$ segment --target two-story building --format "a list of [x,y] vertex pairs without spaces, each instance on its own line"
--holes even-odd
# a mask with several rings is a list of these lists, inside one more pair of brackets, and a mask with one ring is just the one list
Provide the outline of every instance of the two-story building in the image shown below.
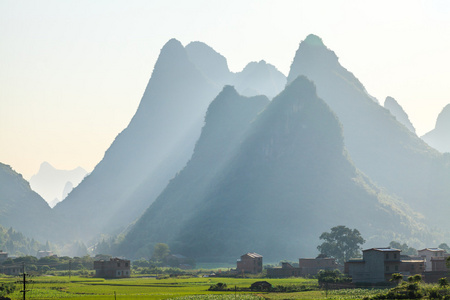
[[443,264],[438,262],[440,261],[445,261],[446,257],[446,254],[444,250],[439,248],[424,248],[426,249],[418,250],[418,255],[424,259],[425,261],[425,271],[430,272],[428,271],[433,271],[433,260],[435,265],[436,264],[440,265]]
[[255,253],[247,253],[243,255],[242,255],[238,261],[237,262],[237,271],[241,273],[249,273],[256,274],[262,272],[263,268],[263,264],[262,260],[263,258],[264,257],[259,254]]
[[94,261],[94,269],[96,273],[94,277],[111,278],[125,278],[130,277],[131,273],[130,266],[130,261],[128,260],[116,258],[110,258],[110,261],[102,260]]
[[401,250],[389,248],[372,248],[370,249],[363,250],[363,255],[362,259],[357,259],[351,260],[345,263],[344,272],[352,277],[352,282],[359,282],[376,283],[388,281],[391,278],[392,274],[400,272],[400,263],[401,265],[400,254]]
[[372,248],[370,249],[363,250],[363,258],[361,259],[351,260],[345,263],[345,273],[352,277],[352,282],[357,283],[355,282],[377,283],[389,281],[394,273],[400,273],[407,276],[423,273],[425,268],[424,260],[419,257],[400,256],[401,250],[390,248]]

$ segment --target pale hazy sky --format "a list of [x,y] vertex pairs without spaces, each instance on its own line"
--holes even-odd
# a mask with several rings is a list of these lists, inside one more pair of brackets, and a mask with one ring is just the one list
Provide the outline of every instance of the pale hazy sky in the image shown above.
[[72,169],[79,166],[91,171],[119,132],[125,128],[136,110],[161,48],[171,38],[176,38],[184,44],[198,40],[206,43],[225,56],[232,71],[239,71],[249,62],[263,59],[274,65],[286,75],[299,44],[310,32],[319,35],[327,46],[336,52],[342,65],[355,74],[370,93],[383,103],[386,96],[392,96],[404,107],[420,136],[432,129],[438,114],[450,100],[450,1],[443,0],[367,1],[360,0],[298,1],[229,1],[199,0],[185,1],[89,1],[45,1],[0,0],[0,162],[8,164],[27,179],[37,171],[41,162],[47,161],[58,169]]

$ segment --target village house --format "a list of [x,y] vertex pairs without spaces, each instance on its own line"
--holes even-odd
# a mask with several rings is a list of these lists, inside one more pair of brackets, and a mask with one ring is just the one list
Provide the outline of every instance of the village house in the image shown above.
[[299,261],[299,267],[301,270],[301,276],[305,277],[317,275],[317,273],[321,270],[334,270],[338,269],[342,271],[342,264],[340,267],[336,262],[334,258],[323,257],[325,258],[300,258]]
[[289,277],[302,277],[315,276],[321,270],[332,270],[341,269],[342,267],[337,264],[334,258],[299,258],[299,267],[294,267],[290,264],[286,262],[283,262],[281,267],[267,269],[267,273],[268,277],[276,278]]
[[242,255],[240,259],[237,262],[237,271],[241,273],[249,273],[256,274],[262,272],[263,268],[263,264],[262,262],[263,256],[260,255],[256,253],[247,253],[243,255]]
[[300,277],[301,269],[296,267],[293,267],[290,263],[284,262],[282,262],[282,266],[281,267],[269,268],[267,270],[267,276],[271,278],[279,278],[296,277]]
[[446,259],[450,256],[443,249],[437,248],[426,248],[418,251],[420,257],[425,260],[425,265],[426,265],[424,274],[424,281],[428,283],[437,282],[441,278],[449,276],[449,271],[446,264]]
[[49,257],[54,255],[52,251],[40,250],[38,251],[37,252],[36,258],[40,259],[44,257]]
[[401,256],[400,254],[401,250],[390,248],[373,248],[369,249],[363,250],[363,258],[351,260],[345,263],[345,273],[352,277],[352,282],[378,283],[390,281],[393,273],[400,273],[405,276],[409,276],[423,273],[425,268],[424,260],[416,257]]
[[130,261],[128,260],[116,258],[110,258],[109,262],[108,260],[103,260],[94,261],[95,277],[110,278],[125,278],[130,277],[131,273],[130,266]]
[[8,258],[8,254],[7,252],[3,252],[3,250],[0,250],[0,263],[4,261]]
[[435,263],[440,264],[436,261],[442,260],[440,261],[445,261],[447,255],[446,254],[444,250],[439,248],[424,248],[426,249],[418,250],[418,255],[421,257],[425,260],[425,271],[433,271],[433,264],[432,260],[436,262]]
[[3,266],[0,266],[0,273],[7,275],[11,275],[14,276],[19,275],[23,273],[23,266],[19,265],[7,265]]

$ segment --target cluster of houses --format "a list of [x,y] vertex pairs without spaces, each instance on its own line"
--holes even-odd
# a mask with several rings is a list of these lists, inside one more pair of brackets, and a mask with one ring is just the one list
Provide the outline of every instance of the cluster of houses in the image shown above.
[[[334,258],[299,258],[299,267],[295,267],[288,263],[282,263],[281,267],[271,268],[267,269],[267,277],[305,277],[317,275],[320,270],[339,270],[351,277],[353,283],[370,283],[374,284],[389,281],[394,273],[399,273],[406,277],[413,275],[420,274],[426,282],[436,282],[441,278],[450,276],[446,264],[446,260],[450,255],[440,248],[426,248],[418,251],[418,256],[402,255],[400,249],[386,248],[370,248],[363,251],[362,258],[354,259],[345,262],[344,266],[338,265]],[[256,253],[248,253],[241,256],[237,263],[237,272],[248,273],[258,273],[262,272],[262,256]]]
[[[267,268],[267,276],[272,278],[291,277],[305,277],[317,275],[320,270],[333,270],[338,269],[342,271],[343,267],[337,264],[334,258],[300,258],[298,267],[293,266],[289,263],[283,262],[281,267],[271,268]],[[262,256],[256,253],[248,253],[241,256],[237,263],[237,267],[236,269],[237,273],[247,273],[256,274],[262,272],[263,269]]]
[[[351,277],[353,283],[370,283],[374,284],[389,281],[394,273],[399,273],[406,277],[413,275],[420,274],[426,282],[436,282],[441,278],[450,276],[445,262],[450,255],[440,248],[426,248],[418,251],[417,256],[402,255],[401,250],[392,248],[372,248],[363,250],[362,258],[354,259],[345,262],[344,266],[337,264],[334,258],[321,257],[315,258],[300,258],[298,268],[284,261],[280,267],[267,269],[267,276],[272,278],[287,277],[304,277],[315,276],[321,270],[339,270]],[[107,260],[100,260],[94,261],[95,276],[106,278],[126,278],[131,276],[131,265],[129,260],[117,258],[111,258]],[[263,256],[256,253],[245,253],[237,262],[236,272],[256,274],[263,271]],[[19,275],[23,270],[21,266],[2,266],[1,263],[8,258],[8,254],[0,250],[0,273],[11,275]],[[39,251],[38,257],[50,256],[54,254],[46,251]]]
[[375,283],[387,281],[391,278],[393,273],[400,273],[406,277],[413,275],[420,274],[426,282],[435,282],[440,278],[449,276],[446,264],[446,259],[449,255],[444,250],[437,248],[426,248],[418,251],[418,256],[401,255],[401,250],[389,248],[372,248],[364,250],[362,259],[354,259],[345,263],[344,272],[352,277],[352,282],[362,282]]

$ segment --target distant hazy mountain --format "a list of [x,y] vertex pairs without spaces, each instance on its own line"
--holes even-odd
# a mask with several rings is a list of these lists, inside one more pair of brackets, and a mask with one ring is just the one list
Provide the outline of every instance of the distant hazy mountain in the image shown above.
[[259,62],[251,62],[240,72],[235,74],[233,83],[237,91],[243,95],[248,96],[261,95],[265,95],[270,98],[272,98],[282,91],[286,83],[286,77],[272,65],[268,64],[263,60]]
[[186,46],[186,50],[190,59],[203,74],[221,87],[225,85],[233,85],[240,94],[247,96],[263,95],[272,98],[282,91],[286,83],[286,76],[283,74],[272,65],[267,63],[263,59],[259,62],[250,62],[241,72],[233,73],[229,70],[226,58],[207,45],[201,42],[192,42]]
[[69,180],[72,184],[72,186],[77,186],[83,179],[86,175],[87,171],[80,167],[72,170],[60,170],[53,167],[47,162],[43,162],[40,167],[38,172],[30,178],[30,184],[31,188],[44,198],[47,202],[52,207],[65,198],[70,191],[65,190],[66,184]]
[[412,123],[411,123],[407,114],[394,98],[388,96],[385,100],[384,105],[385,108],[389,110],[392,114],[392,115],[396,117],[397,121],[404,125],[407,128],[412,132],[416,134],[415,129]]
[[126,236],[119,251],[130,256],[139,257],[151,251],[155,243],[167,242],[174,251],[206,261],[218,261],[231,260],[248,251],[255,251],[264,255],[266,259],[295,258],[300,254],[307,256],[316,254],[319,235],[333,226],[343,224],[358,228],[368,240],[387,243],[394,233],[400,235],[410,235],[412,230],[420,231],[406,205],[388,196],[376,187],[353,166],[344,147],[341,127],[335,115],[323,101],[317,97],[314,85],[303,76],[295,80],[258,115],[267,98],[242,98],[232,87],[226,87],[210,105],[203,130],[191,160],[143,215]]
[[[336,114],[343,125],[345,144],[356,166],[378,184],[386,188],[391,192],[400,196],[416,210],[424,214],[429,222],[437,226],[450,226],[450,220],[444,211],[449,210],[450,185],[444,181],[450,179],[450,158],[441,156],[435,149],[430,147],[413,133],[398,122],[388,110],[380,106],[367,92],[364,87],[355,76],[339,64],[338,58],[334,52],[327,48],[319,37],[310,34],[300,45],[294,58],[288,78],[288,82],[292,82],[298,75],[304,75],[311,79],[316,85],[318,94],[331,108]],[[441,213],[436,211],[436,206],[444,208]],[[433,206],[427,199],[432,200]]]
[[450,104],[445,106],[439,115],[436,122],[435,128],[429,132],[422,136],[422,139],[430,145],[441,152],[450,152]]
[[0,225],[6,228],[12,227],[26,235],[41,241],[52,240],[57,237],[51,234],[53,228],[56,224],[52,210],[43,198],[35,192],[31,190],[29,183],[19,174],[14,171],[10,166],[0,163]]

